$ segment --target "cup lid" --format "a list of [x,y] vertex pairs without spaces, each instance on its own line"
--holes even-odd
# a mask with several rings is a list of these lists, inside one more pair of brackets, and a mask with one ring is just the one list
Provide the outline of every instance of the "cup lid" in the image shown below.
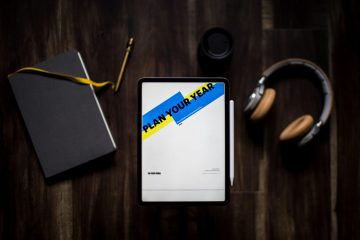
[[207,31],[206,31],[201,40],[200,46],[202,51],[208,58],[216,60],[219,60],[227,58],[232,52],[232,38],[229,32],[222,28],[216,27],[217,28],[212,28]]

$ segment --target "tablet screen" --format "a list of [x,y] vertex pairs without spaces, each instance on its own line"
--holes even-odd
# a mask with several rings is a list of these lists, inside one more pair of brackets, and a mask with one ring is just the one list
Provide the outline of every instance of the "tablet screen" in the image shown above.
[[141,82],[141,104],[140,111],[142,116],[141,127],[141,202],[224,202],[226,198],[227,154],[227,136],[228,127],[226,114],[227,110],[227,103],[225,95],[226,82],[209,78],[207,82],[200,81],[196,82],[158,82],[151,80]]

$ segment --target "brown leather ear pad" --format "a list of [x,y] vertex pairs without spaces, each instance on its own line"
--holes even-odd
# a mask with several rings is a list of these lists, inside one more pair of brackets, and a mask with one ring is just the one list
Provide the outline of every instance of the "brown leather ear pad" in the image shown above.
[[314,122],[313,116],[309,115],[303,115],[292,122],[282,131],[280,135],[280,139],[281,141],[285,141],[293,139],[301,136],[308,132],[312,126]]
[[274,89],[268,88],[267,90],[266,88],[264,95],[260,101],[258,105],[250,117],[251,120],[258,120],[265,116],[270,109],[275,99],[276,93]]

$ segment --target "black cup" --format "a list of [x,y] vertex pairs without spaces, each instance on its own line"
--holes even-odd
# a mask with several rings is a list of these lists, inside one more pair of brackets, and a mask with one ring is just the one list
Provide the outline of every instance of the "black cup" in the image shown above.
[[216,27],[217,28],[212,28],[206,31],[202,37],[198,49],[198,56],[199,62],[202,68],[206,71],[210,73],[222,73],[230,64],[232,53],[232,37],[230,33],[224,29]]

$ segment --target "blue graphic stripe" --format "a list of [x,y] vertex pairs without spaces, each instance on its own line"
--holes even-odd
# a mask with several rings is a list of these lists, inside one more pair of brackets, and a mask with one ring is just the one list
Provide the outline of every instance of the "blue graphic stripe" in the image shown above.
[[222,83],[218,83],[214,85],[214,89],[208,90],[208,92],[203,92],[201,96],[196,95],[196,101],[194,98],[188,99],[190,100],[190,104],[183,109],[180,110],[176,113],[172,113],[172,116],[178,125],[195,113],[205,107],[209,104],[217,99],[221,96],[224,95],[224,84]]
[[144,124],[153,122],[153,119],[158,119],[158,117],[162,114],[164,114],[164,116],[169,115],[165,113],[167,111],[173,107],[175,105],[183,100],[184,98],[181,92],[178,92],[172,96],[156,107],[144,114],[142,119],[143,123]]
[[212,88],[203,87],[203,89],[198,90],[198,93],[192,94],[192,98],[190,94],[187,98],[188,103],[185,105],[184,96],[179,92],[178,92],[154,108],[142,116],[142,121],[143,125],[148,124],[153,125],[154,119],[158,120],[161,115],[165,117],[170,114],[165,111],[171,111],[171,116],[175,121],[177,125],[181,124],[185,120],[220,97],[220,96],[224,95],[224,83],[217,83],[212,85]]

